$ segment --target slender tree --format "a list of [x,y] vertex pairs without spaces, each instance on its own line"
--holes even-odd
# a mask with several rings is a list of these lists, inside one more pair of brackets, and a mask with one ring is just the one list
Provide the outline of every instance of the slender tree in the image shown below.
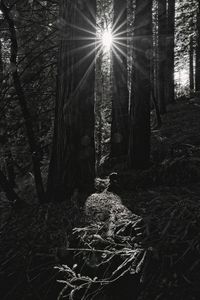
[[116,37],[113,48],[113,55],[112,59],[113,65],[113,82],[112,105],[112,113],[111,136],[111,157],[117,157],[123,155],[127,155],[128,149],[128,138],[129,134],[128,127],[128,118],[129,96],[127,79],[128,75],[127,66],[127,0],[114,0],[114,21],[113,30]]
[[194,49],[193,40],[193,36],[191,36],[190,39],[189,54],[189,75],[190,89],[191,93],[194,89]]
[[153,0],[152,3],[152,49],[151,70],[151,98],[152,100],[151,107],[154,107],[155,111],[155,117],[156,117],[151,125],[153,129],[161,127],[162,123],[159,106],[158,99],[158,4],[156,0]]
[[174,56],[175,58],[174,51],[175,45],[174,41],[175,37],[175,0],[168,0],[168,5],[167,24],[167,83],[166,81],[167,87],[167,96],[168,102],[174,102],[175,98],[174,91]]
[[167,113],[166,112],[166,106],[167,102],[166,97],[166,78],[167,70],[166,66],[167,58],[166,36],[167,32],[167,5],[166,0],[158,0],[158,96],[161,114]]
[[196,64],[195,81],[195,85],[196,91],[200,91],[200,1],[198,0],[198,4],[197,17],[197,36],[196,53]]
[[0,95],[1,93],[3,78],[3,67],[2,52],[2,44],[0,39]]
[[55,199],[64,200],[71,197],[75,191],[88,192],[92,190],[94,185],[95,167],[94,126],[94,108],[95,58],[95,45],[96,23],[95,17],[96,3],[94,0],[82,1],[77,0],[73,1],[69,0],[62,0],[60,6],[61,13],[60,18],[60,22],[62,26],[58,70],[57,99],[56,105],[55,126],[53,150],[49,173],[48,184],[48,198]]
[[134,48],[133,85],[133,93],[131,97],[131,111],[130,132],[129,155],[129,166],[132,168],[142,169],[148,167],[150,155],[150,109],[151,87],[151,65],[150,61],[152,52],[152,0],[140,1],[142,0],[136,0],[136,8],[134,36],[134,40],[133,44]]

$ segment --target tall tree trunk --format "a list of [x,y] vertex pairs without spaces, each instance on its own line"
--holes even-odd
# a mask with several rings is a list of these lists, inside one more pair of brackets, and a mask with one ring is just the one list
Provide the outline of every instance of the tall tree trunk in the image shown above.
[[194,59],[193,37],[191,35],[190,39],[189,54],[189,78],[190,88],[190,92],[191,94],[194,90],[194,65],[193,67]]
[[100,161],[102,157],[102,141],[103,143],[102,136],[103,123],[102,120],[102,111],[103,91],[103,87],[102,89],[103,83],[102,64],[103,57],[102,53],[102,51],[98,57],[97,56],[96,63],[96,88],[95,115],[95,124],[96,128],[95,132],[96,150],[96,167],[97,175],[99,169]]
[[196,54],[196,64],[195,81],[195,87],[196,91],[200,91],[200,1],[198,1],[198,5],[197,18],[197,37]]
[[113,81],[112,104],[112,113],[111,136],[111,156],[116,157],[128,154],[128,138],[129,134],[128,130],[129,126],[128,121],[129,94],[128,90],[128,86],[127,53],[127,0],[114,0],[114,27],[113,25],[114,34],[116,34],[116,40],[113,46],[113,55],[112,59],[113,65]]
[[155,108],[155,115],[156,119],[154,121],[151,125],[152,129],[160,128],[162,124],[162,120],[161,118],[158,100],[158,87],[157,89],[158,81],[158,4],[156,0],[153,0],[152,3],[152,49],[151,70],[151,101],[152,99],[151,108]]
[[40,162],[38,158],[38,147],[35,138],[32,123],[31,116],[28,109],[27,103],[23,89],[21,83],[18,71],[17,62],[18,46],[16,32],[14,23],[12,18],[10,17],[9,10],[5,5],[3,1],[0,1],[0,8],[3,13],[4,17],[8,24],[10,36],[11,44],[11,55],[10,60],[11,66],[13,70],[12,75],[13,82],[22,112],[25,122],[27,134],[28,141],[30,148],[32,159],[34,175],[37,194],[40,202],[44,202],[44,192],[42,179],[41,174],[40,166]]
[[2,52],[2,43],[0,39],[0,94],[1,96],[2,89],[3,75],[3,67]]
[[130,132],[129,155],[129,165],[131,168],[142,169],[148,167],[150,156],[150,109],[151,87],[151,62],[150,64],[152,49],[152,0],[140,1],[142,0],[136,0],[136,7],[134,39],[133,45],[134,49],[133,90],[133,94],[131,97],[131,115]]
[[61,18],[63,26],[59,57],[58,70],[58,87],[56,108],[55,125],[54,142],[51,166],[48,181],[48,189],[47,198],[57,200],[64,200],[70,198],[75,191],[86,192],[91,192],[94,186],[95,166],[94,126],[94,97],[95,75],[95,45],[96,23],[95,17],[96,3],[94,0],[82,1],[77,0],[73,1],[69,0],[62,0],[60,8],[61,10]]
[[[158,103],[158,4],[157,0],[153,0],[152,3],[153,1],[152,7],[153,5],[152,12],[152,26],[153,52],[152,69],[152,75],[153,85],[152,87],[154,96]],[[158,108],[159,110],[159,105]]]
[[166,37],[167,19],[166,0],[158,0],[158,93],[160,109],[161,114],[167,113],[166,112],[166,106],[167,102],[166,95],[166,64],[167,58]]
[[168,19],[167,17],[168,23],[168,27],[167,46],[167,98],[169,102],[174,102],[175,98],[175,94],[174,93],[175,89],[174,82],[174,49],[175,43],[174,45],[175,33],[175,0],[168,0]]

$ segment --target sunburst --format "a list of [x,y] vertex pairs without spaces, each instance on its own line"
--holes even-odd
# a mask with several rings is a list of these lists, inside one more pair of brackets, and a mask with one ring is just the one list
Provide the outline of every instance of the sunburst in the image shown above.
[[113,37],[112,32],[110,28],[107,28],[107,29],[103,31],[101,38],[102,47],[103,47],[105,51],[109,52],[111,50],[113,42]]
[[[87,28],[81,27],[75,24],[70,24],[66,21],[61,20],[60,24],[61,23],[65,30],[62,30],[62,40],[69,40],[73,39],[78,46],[80,40],[80,46],[73,48],[67,53],[64,55],[75,55],[80,53],[80,57],[73,67],[74,69],[80,67],[84,62],[84,67],[85,69],[87,59],[88,61],[88,67],[80,83],[77,87],[78,90],[82,84],[86,81],[89,74],[94,67],[95,61],[102,53],[107,54],[106,56],[109,64],[111,63],[110,56],[115,56],[118,62],[118,63],[122,63],[124,58],[127,58],[127,32],[124,28],[124,22],[121,22],[121,16],[120,14],[115,22],[104,20],[104,22],[98,22],[93,11],[88,7],[90,17],[86,15],[76,7],[75,9],[80,18],[83,18],[88,24]],[[95,57],[95,59],[90,60],[90,56]],[[71,31],[75,32],[72,36],[70,32]],[[81,58],[81,55],[82,50],[84,54]],[[66,31],[66,27],[69,29]]]

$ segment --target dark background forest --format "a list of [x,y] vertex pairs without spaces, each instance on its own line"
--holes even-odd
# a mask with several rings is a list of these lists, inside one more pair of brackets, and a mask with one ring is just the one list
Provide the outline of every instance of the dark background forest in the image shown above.
[[0,300],[59,300],[63,299],[82,300],[200,300],[199,278],[200,274],[200,133],[200,0],[193,0],[0,0]]

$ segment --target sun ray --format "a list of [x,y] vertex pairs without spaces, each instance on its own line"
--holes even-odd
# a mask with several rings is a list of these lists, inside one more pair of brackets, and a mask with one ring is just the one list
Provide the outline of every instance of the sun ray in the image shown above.
[[94,32],[95,31],[91,31],[87,29],[81,27],[74,24],[69,23],[65,23],[72,28],[82,31],[89,34],[94,35],[95,38],[96,36],[96,31]]
[[68,54],[72,54],[77,53],[82,50],[89,48],[96,45],[96,40],[95,42],[89,43],[85,45],[78,47],[75,48],[67,52]]
[[113,35],[116,36],[124,35],[124,34],[128,33],[128,30],[126,29],[122,31],[119,32],[116,28],[116,30],[112,30]]
[[77,62],[72,66],[72,68],[76,68],[86,61],[90,56],[94,54],[94,51],[95,53],[98,49],[99,47],[100,49],[101,45],[99,45],[97,46],[93,49],[86,55],[83,57]]
[[[117,46],[118,45],[113,44],[113,49],[114,49],[119,52],[120,52],[120,53],[123,57],[127,58],[127,54],[121,49]],[[120,60],[122,60],[121,57]]]
[[84,20],[88,22],[88,24],[92,26],[95,30],[96,32],[97,25],[96,27],[96,22],[95,24],[83,13],[82,13],[80,9],[76,7],[76,9],[81,17],[83,17]]
[[127,32],[127,30],[119,31],[124,25],[126,25],[127,22],[126,21],[122,22],[115,30],[113,27],[113,35],[119,34],[117,35],[122,35],[122,34],[124,31]]
[[113,45],[116,44],[114,45],[119,45],[125,48],[127,48],[127,44],[122,42],[121,43],[121,39],[119,42],[118,38],[116,41],[115,39]]
[[120,63],[122,63],[122,59],[118,53],[117,52],[115,47],[112,48],[113,53],[116,57]]
[[[90,64],[88,68],[84,74],[82,78],[76,88],[73,94],[73,96],[77,95],[77,94],[80,90],[84,84],[86,82],[87,78],[94,67],[95,66],[96,58],[97,57],[95,57]],[[101,50],[98,51],[96,56],[98,56],[99,55]]]
[[117,30],[115,29],[117,25],[120,20],[120,19],[122,16],[126,8],[124,8],[120,13],[116,19],[112,27],[112,28],[114,32]]
[[105,51],[109,52],[112,46],[113,42],[113,38],[111,30],[107,29],[108,30],[104,30],[103,34],[102,32],[101,41],[103,46],[105,50]]

